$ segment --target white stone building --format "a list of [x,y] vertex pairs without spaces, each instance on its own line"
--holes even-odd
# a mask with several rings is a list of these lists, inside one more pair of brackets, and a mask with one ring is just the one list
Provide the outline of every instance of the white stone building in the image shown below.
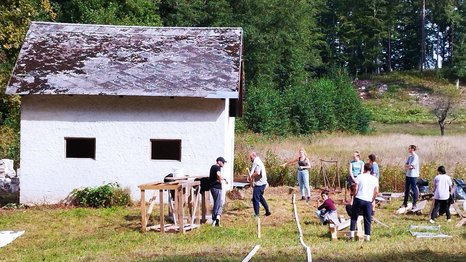
[[75,188],[101,185],[111,182],[117,182],[123,187],[130,187],[134,201],[139,198],[138,184],[161,180],[175,168],[183,168],[186,175],[208,175],[209,169],[219,155],[228,160],[223,172],[232,186],[234,147],[234,117],[242,114],[242,30],[238,28],[176,28],[88,25],[33,22],[30,27],[7,88],[7,93],[21,95],[21,108],[20,203],[55,203],[63,199]]

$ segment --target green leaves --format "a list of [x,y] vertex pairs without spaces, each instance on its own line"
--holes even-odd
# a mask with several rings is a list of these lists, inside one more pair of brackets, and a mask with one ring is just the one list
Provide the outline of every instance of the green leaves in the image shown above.
[[261,133],[282,135],[291,134],[310,134],[322,131],[334,131],[334,130],[365,133],[369,131],[370,113],[362,105],[361,101],[357,95],[349,78],[343,74],[334,73],[332,78],[325,78],[313,80],[306,84],[292,86],[282,91],[273,89],[271,83],[260,82],[249,89],[247,95],[247,99],[244,122],[252,131]]
[[108,183],[108,184],[93,188],[92,187],[88,187],[81,189],[77,189],[73,190],[72,194],[74,199],[74,204],[78,206],[85,207],[103,208],[118,206],[129,206],[132,204],[130,196],[128,189],[123,189],[116,183]]
[[59,3],[61,12],[58,19],[62,22],[101,24],[126,25],[136,25],[159,26],[162,24],[158,10],[158,1],[154,0],[84,0],[66,0]]

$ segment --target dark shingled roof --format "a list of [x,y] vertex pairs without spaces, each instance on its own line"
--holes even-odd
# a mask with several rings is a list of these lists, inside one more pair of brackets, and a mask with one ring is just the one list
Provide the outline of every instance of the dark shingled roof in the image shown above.
[[28,31],[6,91],[7,94],[31,95],[40,94],[95,95],[160,96],[173,96],[219,98],[238,98],[240,85],[242,40],[242,28],[177,28],[70,24],[33,22]]

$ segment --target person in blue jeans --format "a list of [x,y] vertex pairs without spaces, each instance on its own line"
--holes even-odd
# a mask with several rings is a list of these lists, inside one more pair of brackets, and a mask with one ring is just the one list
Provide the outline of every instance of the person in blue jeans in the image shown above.
[[212,210],[212,226],[220,226],[220,217],[222,213],[222,180],[227,181],[222,176],[221,169],[227,161],[222,157],[218,157],[216,160],[216,164],[212,165],[210,169],[209,179],[210,183],[210,189],[214,202]]
[[265,167],[261,159],[257,156],[256,152],[252,152],[249,154],[249,158],[252,163],[252,168],[251,166],[249,177],[253,182],[253,195],[252,199],[254,210],[255,216],[259,216],[260,203],[262,204],[265,210],[265,216],[271,215],[271,213],[267,203],[263,195],[266,187],[268,185],[266,172]]
[[405,188],[404,199],[401,208],[406,208],[407,206],[410,191],[414,192],[413,193],[413,200],[412,209],[415,209],[418,197],[418,189],[416,183],[420,173],[419,170],[419,158],[416,152],[417,147],[414,145],[410,145],[408,148],[409,156],[405,164],[406,173]]
[[298,173],[297,171],[298,183],[300,188],[301,196],[301,200],[306,200],[308,203],[310,200],[311,193],[310,188],[309,177],[309,173],[308,169],[312,168],[311,167],[310,161],[308,157],[304,148],[300,148],[298,157],[283,164],[280,166],[284,167],[289,164],[298,163]]
[[371,230],[372,212],[372,204],[377,196],[379,186],[378,179],[374,176],[370,174],[372,166],[369,162],[363,165],[363,174],[356,177],[355,182],[356,192],[352,207],[351,213],[350,234],[350,239],[354,239],[355,229],[356,223],[361,210],[363,215],[364,221],[364,227],[365,237],[366,241],[370,241]]
[[349,173],[347,183],[347,187],[349,188],[350,192],[351,201],[353,200],[355,192],[355,184],[354,186],[357,176],[358,176],[363,173],[364,161],[361,160],[359,151],[355,151],[353,154],[353,158],[350,162],[348,173]]

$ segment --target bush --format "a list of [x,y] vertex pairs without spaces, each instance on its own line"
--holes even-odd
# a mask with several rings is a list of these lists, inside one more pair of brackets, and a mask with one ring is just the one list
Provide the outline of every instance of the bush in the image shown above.
[[116,183],[108,183],[108,184],[97,187],[96,188],[88,187],[81,189],[74,189],[72,192],[73,202],[76,206],[87,207],[101,208],[101,207],[128,206],[132,205],[129,189],[123,189]]

